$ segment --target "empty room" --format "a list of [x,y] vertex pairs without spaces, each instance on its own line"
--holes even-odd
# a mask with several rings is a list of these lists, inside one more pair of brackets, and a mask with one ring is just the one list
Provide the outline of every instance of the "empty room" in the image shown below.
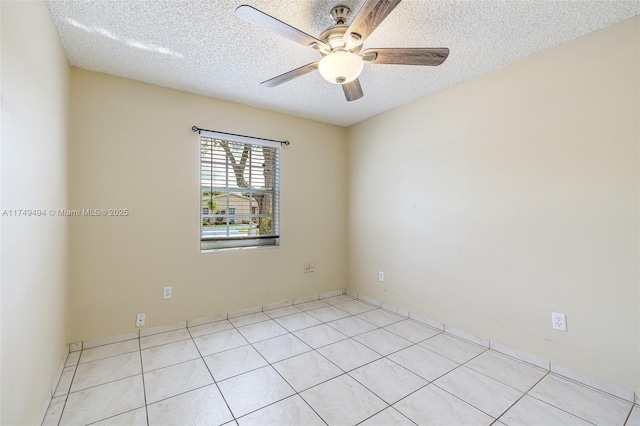
[[1,1],[1,238],[0,425],[541,425],[640,425],[640,1],[563,0],[344,0],[120,0]]

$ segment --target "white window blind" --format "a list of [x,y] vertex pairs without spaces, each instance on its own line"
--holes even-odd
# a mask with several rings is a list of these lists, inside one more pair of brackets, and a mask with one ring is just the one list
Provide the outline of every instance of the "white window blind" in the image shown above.
[[261,143],[258,138],[220,136],[214,133],[200,132],[201,158],[200,165],[201,187],[201,250],[225,248],[273,245],[279,245],[279,228],[280,144],[267,142]]

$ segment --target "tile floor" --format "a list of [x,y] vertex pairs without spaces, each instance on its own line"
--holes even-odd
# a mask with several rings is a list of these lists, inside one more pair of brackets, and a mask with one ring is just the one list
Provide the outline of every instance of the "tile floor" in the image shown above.
[[538,368],[347,296],[337,296],[198,326],[100,346],[70,354],[43,424],[78,425],[293,425],[531,425],[640,425],[640,406],[576,383]]

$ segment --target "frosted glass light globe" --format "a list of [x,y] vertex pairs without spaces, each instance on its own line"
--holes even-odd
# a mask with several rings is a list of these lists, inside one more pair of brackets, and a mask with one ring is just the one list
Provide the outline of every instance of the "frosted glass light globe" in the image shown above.
[[318,68],[320,73],[325,80],[334,84],[343,84],[348,83],[358,78],[364,67],[364,63],[359,55],[350,52],[342,51],[336,51],[322,58],[319,63]]

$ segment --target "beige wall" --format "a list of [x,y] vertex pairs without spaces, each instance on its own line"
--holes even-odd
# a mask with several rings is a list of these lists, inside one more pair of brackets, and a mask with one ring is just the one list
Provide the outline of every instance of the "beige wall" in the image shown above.
[[[600,378],[627,389],[640,391],[639,262],[639,19],[635,18],[586,36],[391,111],[349,128],[348,136],[349,230],[349,289]],[[551,311],[567,313],[569,333],[551,330]],[[385,283],[376,280],[379,269],[386,273]]]
[[[75,217],[70,220],[71,292],[71,341],[90,339],[134,330],[136,313],[146,313],[148,327],[344,288],[346,284],[346,130],[342,128],[79,69],[72,68],[71,79],[70,203],[73,208],[128,208],[129,217],[100,218]],[[291,141],[291,145],[281,150],[281,247],[209,253],[201,253],[199,239],[201,200],[199,185],[199,138],[191,129],[193,125],[216,130]],[[162,300],[163,286],[173,286],[173,299]],[[315,273],[304,274],[304,263],[316,261]],[[159,202],[156,209],[148,206]]]
[[[65,208],[67,199],[66,178],[68,91],[69,67],[45,2],[2,2],[1,3],[2,119],[1,199],[2,210]],[[17,217],[3,216],[1,223],[1,337],[1,408],[0,425],[20,425],[35,424],[50,393],[51,385],[66,353],[67,331],[67,219],[54,217]]]

